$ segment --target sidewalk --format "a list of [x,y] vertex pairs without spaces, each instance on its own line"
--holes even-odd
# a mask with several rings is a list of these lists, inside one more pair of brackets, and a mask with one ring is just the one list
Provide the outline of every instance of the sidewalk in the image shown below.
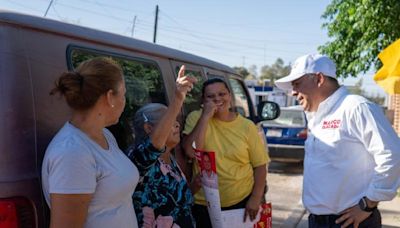
[[[382,222],[383,228],[400,228],[400,194],[391,201],[385,202],[381,202],[378,207],[381,213],[382,218]],[[282,227],[289,228],[308,228],[308,215],[309,215],[300,203],[299,206],[294,209],[289,217],[285,222]]]

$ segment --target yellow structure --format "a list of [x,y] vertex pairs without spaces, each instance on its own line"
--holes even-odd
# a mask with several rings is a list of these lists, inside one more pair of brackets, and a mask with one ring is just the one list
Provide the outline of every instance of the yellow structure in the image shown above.
[[383,65],[374,76],[374,79],[378,85],[380,85],[387,93],[391,95],[396,94],[400,94],[400,39],[390,45],[381,52],[377,57],[382,61]]
[[400,134],[400,94],[394,94],[396,95],[391,95],[389,96],[388,109],[391,115],[390,118],[393,122],[393,127],[398,134],[399,136]]
[[389,97],[388,110],[393,112],[393,126],[396,132],[400,135],[400,39],[399,39],[393,43],[383,50],[377,57],[382,61],[383,65],[374,76],[374,79],[378,85],[379,85],[390,95]]

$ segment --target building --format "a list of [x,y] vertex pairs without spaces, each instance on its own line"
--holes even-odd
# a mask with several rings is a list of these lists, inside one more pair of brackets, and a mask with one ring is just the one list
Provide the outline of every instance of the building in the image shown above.
[[280,105],[279,106],[283,107],[295,105],[297,103],[296,102],[295,98],[287,94],[287,92],[279,89],[279,88],[270,85],[269,80],[265,80],[263,85],[259,85],[256,80],[246,80],[246,85],[247,85],[250,96],[255,107],[257,107],[258,104],[263,101],[271,101],[275,102]]
[[389,97],[388,108],[390,119],[393,125],[393,127],[399,136],[400,136],[400,94],[396,94],[394,95],[390,95]]

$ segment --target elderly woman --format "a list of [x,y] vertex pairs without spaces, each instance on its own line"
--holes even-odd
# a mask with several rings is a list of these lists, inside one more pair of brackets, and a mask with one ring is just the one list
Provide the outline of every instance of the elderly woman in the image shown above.
[[133,196],[133,202],[140,227],[195,227],[194,219],[192,215],[191,208],[193,201],[192,193],[184,175],[171,152],[180,140],[180,126],[176,119],[188,91],[192,89],[195,78],[184,76],[184,66],[179,72],[179,74],[176,85],[175,97],[168,107],[162,104],[154,103],[148,104],[139,109],[134,116],[134,120],[135,144],[130,147],[127,152],[128,156],[138,168],[140,173],[140,180]]

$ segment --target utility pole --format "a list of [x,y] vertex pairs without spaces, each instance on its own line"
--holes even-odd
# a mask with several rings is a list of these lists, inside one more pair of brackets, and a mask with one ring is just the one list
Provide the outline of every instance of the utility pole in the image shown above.
[[54,0],[51,0],[46,11],[44,15],[45,18]]
[[132,38],[134,34],[134,30],[137,16],[135,14],[133,21],[133,23],[131,32],[131,36]]
[[264,59],[263,58],[264,62],[263,60],[263,66],[265,66],[266,58],[266,45],[264,42],[264,57],[263,55]]
[[156,43],[157,30],[158,20],[158,16],[159,8],[157,4],[156,6],[155,21],[154,29],[153,42],[154,43]]

